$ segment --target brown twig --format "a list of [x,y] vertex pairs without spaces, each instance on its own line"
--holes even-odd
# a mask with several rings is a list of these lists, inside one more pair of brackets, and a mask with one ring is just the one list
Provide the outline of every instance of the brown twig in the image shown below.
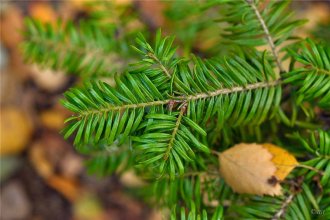
[[281,207],[276,213],[273,217],[272,220],[279,220],[282,216],[285,213],[286,209],[292,201],[294,197],[294,194],[290,194],[285,200]]

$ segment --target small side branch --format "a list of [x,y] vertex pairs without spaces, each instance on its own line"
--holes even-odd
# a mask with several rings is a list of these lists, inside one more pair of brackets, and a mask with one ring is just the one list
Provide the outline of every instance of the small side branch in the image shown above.
[[325,74],[330,76],[330,71],[328,70],[322,69],[315,67],[311,68],[317,71],[316,72],[316,73]]
[[155,55],[155,54],[149,52],[148,55],[148,56],[156,62],[163,71],[165,74],[169,79],[171,78],[171,74],[170,73],[162,63]]
[[291,193],[285,200],[280,209],[280,211],[279,209],[273,217],[272,220],[278,220],[282,217],[290,203],[291,203],[294,197],[293,193],[292,195]]
[[167,160],[169,156],[170,152],[173,147],[175,139],[177,133],[182,120],[183,116],[186,111],[186,103],[184,103],[184,104],[181,108],[181,110],[179,114],[176,122],[175,127],[173,130],[170,141],[168,145],[167,149],[164,155],[164,160]]
[[[246,1],[251,7],[254,11],[265,33],[266,37],[267,40],[272,52],[277,65],[280,71],[281,72],[285,72],[284,68],[283,68],[279,58],[279,56],[276,50],[276,48],[273,40],[266,24],[259,11],[257,7],[254,3],[253,0],[246,0]],[[277,78],[280,78],[280,76],[281,75],[277,74]]]

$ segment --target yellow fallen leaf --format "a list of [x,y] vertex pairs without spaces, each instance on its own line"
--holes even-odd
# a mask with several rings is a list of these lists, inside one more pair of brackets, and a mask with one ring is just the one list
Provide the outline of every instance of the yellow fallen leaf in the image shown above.
[[220,169],[220,173],[227,183],[235,192],[260,195],[271,195],[273,196],[282,194],[280,182],[285,179],[285,178],[298,163],[294,156],[285,150],[272,144],[258,144],[254,143],[250,144],[242,143],[236,145],[229,149],[219,154]]
[[0,108],[0,155],[12,155],[20,153],[26,148],[33,132],[33,126],[31,121],[27,114],[26,114],[17,107],[11,106],[12,107],[6,107]]
[[66,115],[62,112],[56,109],[50,109],[52,110],[48,110],[41,112],[40,117],[41,123],[47,128],[53,129],[56,130],[61,130],[64,126],[64,122],[66,118]]

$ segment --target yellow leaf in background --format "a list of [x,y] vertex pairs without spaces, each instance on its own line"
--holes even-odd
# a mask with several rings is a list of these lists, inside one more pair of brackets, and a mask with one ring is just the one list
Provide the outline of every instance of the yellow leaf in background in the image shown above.
[[33,131],[33,126],[31,120],[26,113],[21,110],[18,106],[8,106],[0,109],[0,156],[7,155],[12,155],[21,153],[28,145],[29,141],[31,138]]
[[298,163],[294,156],[285,150],[272,144],[258,144],[254,143],[250,144],[242,143],[236,145],[229,149],[219,154],[220,169],[220,173],[227,183],[235,192],[260,195],[271,195],[273,196],[282,194],[281,187],[279,181],[284,180],[285,178]]

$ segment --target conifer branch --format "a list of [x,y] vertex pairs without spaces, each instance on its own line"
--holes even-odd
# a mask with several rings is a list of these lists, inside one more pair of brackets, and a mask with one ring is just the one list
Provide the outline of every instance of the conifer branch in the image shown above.
[[[246,1],[251,7],[255,13],[266,36],[267,41],[270,47],[277,65],[280,71],[281,72],[285,72],[284,68],[283,68],[278,54],[273,40],[269,30],[266,24],[257,7],[254,3],[253,0],[246,0]],[[277,72],[276,75],[278,80],[280,77],[280,76]]]
[[217,96],[229,94],[238,92],[242,92],[250,90],[255,90],[257,89],[273,87],[281,84],[281,80],[275,80],[277,81],[264,82],[260,82],[252,84],[249,84],[245,86],[240,86],[229,88],[223,88],[207,93],[197,93],[193,95],[185,96],[174,96],[170,99],[159,100],[147,102],[143,102],[135,104],[125,104],[117,106],[113,105],[110,105],[106,107],[101,107],[97,109],[82,111],[78,113],[78,117],[86,117],[89,115],[99,114],[103,114],[109,112],[116,111],[121,112],[128,109],[135,109],[149,107],[165,105],[169,104],[174,101],[177,103],[187,103],[195,100],[211,98]]
[[321,107],[326,108],[330,108],[330,48],[325,45],[319,44],[310,39],[305,39],[307,40],[301,43],[300,42],[298,51],[294,51],[289,49],[288,51],[294,59],[303,65],[303,67],[294,69],[290,72],[283,74],[284,83],[291,83],[299,88],[297,91],[298,97],[295,102],[300,105],[304,101],[316,102]]
[[83,77],[90,76],[97,76],[110,75],[117,68],[122,68],[123,61],[118,62],[118,58],[123,54],[119,52],[115,53],[118,48],[118,43],[112,40],[108,40],[114,33],[95,28],[92,24],[86,23],[81,23],[78,28],[69,22],[65,24],[58,24],[54,27],[48,24],[43,26],[39,21],[31,19],[26,20],[27,30],[25,33],[26,42],[24,42],[23,47],[27,60],[46,65],[54,69],[60,69],[66,72],[66,73],[77,74]]
[[94,57],[92,58],[95,59],[106,60],[111,61],[111,58],[110,58],[108,53],[99,48],[95,48],[93,44],[88,44],[84,45],[84,47],[77,46],[64,39],[60,42],[49,39],[45,39],[37,35],[35,35],[30,38],[29,39],[29,43],[33,43],[45,46],[45,48],[53,49],[54,50],[58,53],[63,54],[69,52],[75,53],[79,56],[83,56],[84,55],[89,54]]
[[[110,64],[114,62],[115,54],[110,55],[112,54],[107,53],[101,49],[100,48],[96,48],[95,46],[91,44],[87,44],[83,47],[79,46],[77,46],[69,42],[60,42],[49,39],[44,39],[39,36],[35,35],[29,39],[29,43],[41,46],[45,48],[58,54],[58,58],[60,58],[56,61],[61,64],[64,60],[65,56],[69,53],[76,54],[74,55],[83,59],[83,63],[81,69],[87,66],[86,64],[90,63],[91,61],[95,61],[95,60],[103,62],[105,66],[109,66]],[[108,71],[112,70],[110,67]]]

